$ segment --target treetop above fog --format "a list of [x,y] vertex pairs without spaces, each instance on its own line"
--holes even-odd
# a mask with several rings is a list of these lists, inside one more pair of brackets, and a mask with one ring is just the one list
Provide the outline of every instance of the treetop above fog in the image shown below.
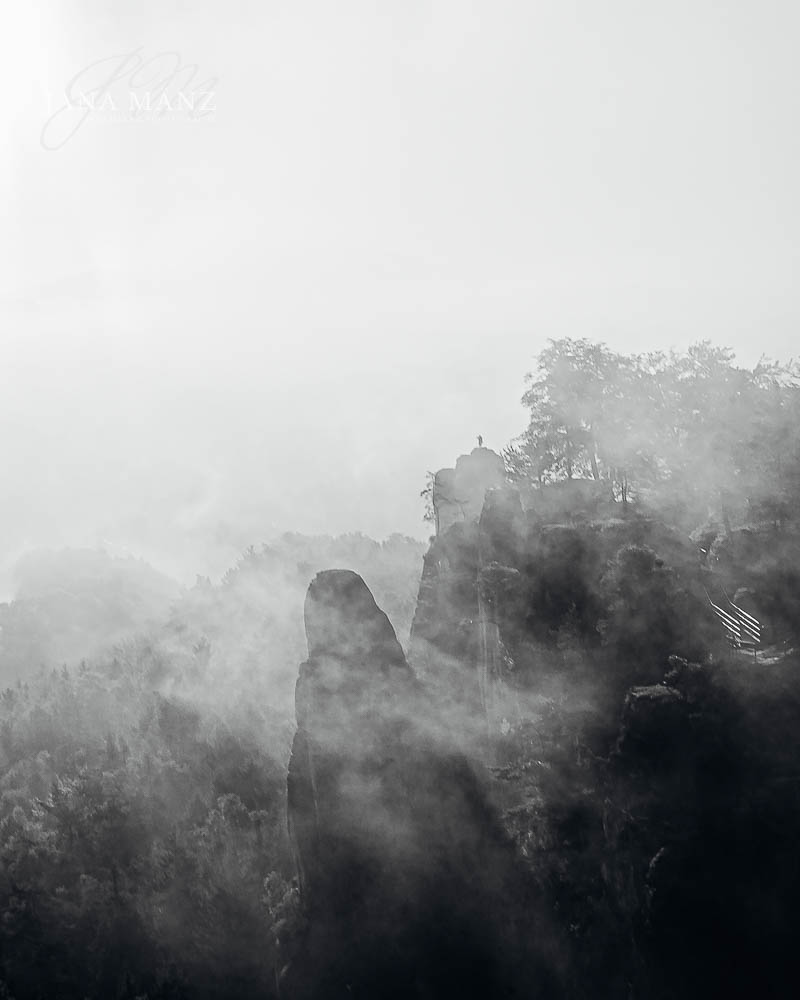
[[794,361],[784,364],[762,358],[752,370],[736,365],[732,351],[701,341],[683,353],[675,351],[623,355],[584,338],[551,340],[537,358],[535,369],[526,376],[527,388],[521,400],[531,413],[527,430],[505,451],[506,464],[514,480],[541,485],[565,479],[582,478],[607,481],[617,500],[657,495],[661,500],[669,497],[691,506],[715,505],[771,508],[766,516],[781,519],[780,507],[796,488],[800,475],[800,368]]

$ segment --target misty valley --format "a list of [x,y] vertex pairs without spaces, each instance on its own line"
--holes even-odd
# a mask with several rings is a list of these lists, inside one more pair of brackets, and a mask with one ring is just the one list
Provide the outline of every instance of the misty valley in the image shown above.
[[451,468],[419,472],[420,512],[431,528],[427,543],[397,533],[377,542],[363,534],[257,536],[224,575],[185,585],[143,559],[93,548],[30,549],[15,566],[13,595],[0,614],[0,1000],[281,1000],[415,998],[674,1000],[796,996],[800,965],[796,936],[800,870],[800,367],[766,360],[741,368],[731,352],[702,341],[684,352],[616,353],[600,342],[563,338],[549,341],[525,381],[526,425],[515,439],[492,449],[470,428]]

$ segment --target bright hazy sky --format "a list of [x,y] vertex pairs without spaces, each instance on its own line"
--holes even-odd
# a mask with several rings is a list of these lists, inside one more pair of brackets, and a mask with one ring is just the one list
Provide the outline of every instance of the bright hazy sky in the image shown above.
[[[0,277],[0,437],[4,476],[0,496],[0,579],[24,547],[62,544],[125,547],[187,577],[230,561],[227,548],[287,531],[426,534],[418,494],[428,470],[450,464],[481,435],[498,450],[523,428],[523,378],[548,336],[588,336],[625,351],[685,345],[704,337],[734,348],[742,363],[794,354],[800,307],[797,278],[800,93],[796,75],[800,9],[794,2],[534,2],[351,2],[230,2],[45,0],[4,10],[2,206]],[[214,84],[215,114],[204,120],[120,121],[97,111],[56,151],[42,149],[41,131],[71,79],[92,62],[138,51],[144,60],[174,51]]]

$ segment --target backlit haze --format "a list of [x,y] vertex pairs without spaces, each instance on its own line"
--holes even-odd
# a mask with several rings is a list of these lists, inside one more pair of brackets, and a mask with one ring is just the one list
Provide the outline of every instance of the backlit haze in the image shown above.
[[[786,3],[483,2],[202,3],[45,1],[9,6],[5,16],[0,299],[0,600],[12,592],[11,567],[22,552],[36,546],[97,546],[142,556],[182,580],[222,572],[242,548],[286,532],[427,535],[419,493],[428,470],[451,464],[479,435],[498,450],[524,428],[523,377],[549,336],[590,337],[624,352],[684,346],[703,338],[733,348],[744,365],[765,353],[785,361],[794,354],[800,307],[796,281],[800,230],[796,4]],[[94,113],[59,150],[44,150],[40,136],[71,78],[96,60],[140,50],[144,59],[172,51],[215,81],[215,114],[202,120],[124,121]]]

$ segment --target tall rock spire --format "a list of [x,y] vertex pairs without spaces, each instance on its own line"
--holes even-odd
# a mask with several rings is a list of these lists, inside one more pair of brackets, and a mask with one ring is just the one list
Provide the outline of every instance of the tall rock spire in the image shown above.
[[283,991],[288,998],[398,998],[510,996],[514,980],[525,980],[527,997],[548,981],[543,966],[531,982],[520,945],[519,926],[535,940],[536,910],[518,907],[526,877],[475,772],[447,737],[449,725],[409,667],[388,620],[359,575],[336,569],[318,575],[310,586],[304,610],[310,657],[301,665],[296,690],[297,727],[288,773],[288,821],[298,868],[307,929],[287,972]]

